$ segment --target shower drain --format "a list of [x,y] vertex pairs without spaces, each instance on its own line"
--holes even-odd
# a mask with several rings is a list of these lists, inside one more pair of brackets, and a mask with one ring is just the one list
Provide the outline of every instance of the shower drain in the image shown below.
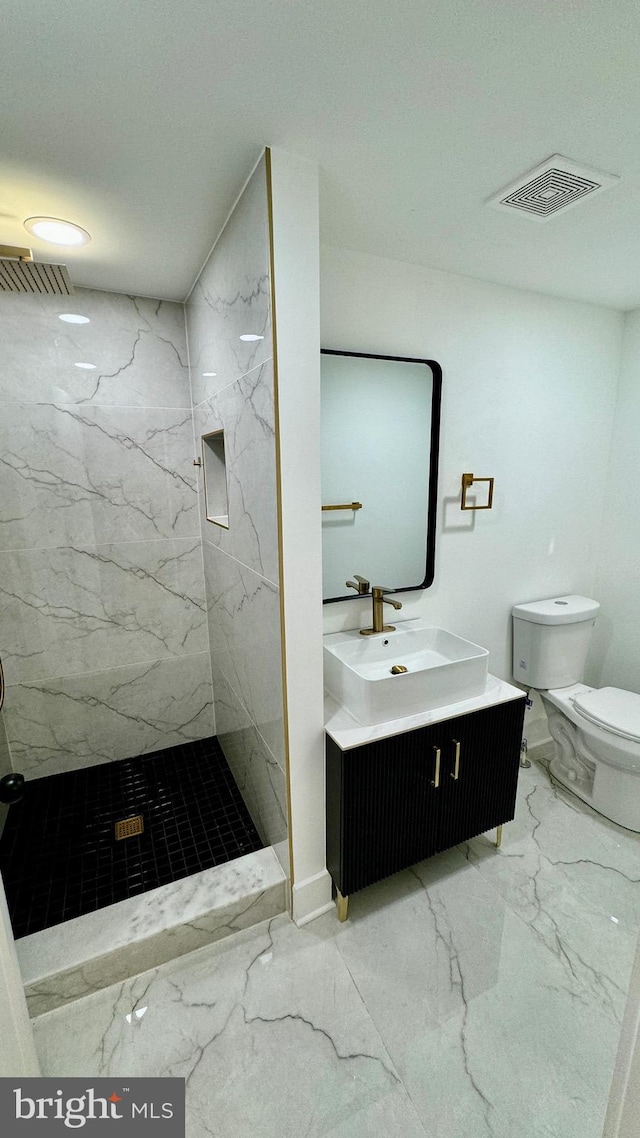
[[136,815],[115,823],[115,839],[120,840],[139,835],[143,833],[144,827],[143,815]]

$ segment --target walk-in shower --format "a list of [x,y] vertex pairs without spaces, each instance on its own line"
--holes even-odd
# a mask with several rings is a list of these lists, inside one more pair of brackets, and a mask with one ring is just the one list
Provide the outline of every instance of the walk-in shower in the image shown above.
[[4,326],[0,474],[0,644],[6,668],[6,706],[0,710],[7,760],[0,772],[0,792],[6,818],[0,842],[0,861],[15,937],[21,938],[257,851],[270,841],[258,809],[258,832],[215,735],[208,626],[183,309],[180,305],[81,290],[74,295],[76,321],[69,321],[68,299],[53,295],[0,296],[0,320]]
[[[176,923],[192,912],[191,929],[162,942],[161,957],[193,947],[194,930],[217,936],[284,908],[287,831],[281,661],[277,499],[266,182],[263,162],[255,171],[186,305],[81,288],[69,295],[1,294],[2,364],[0,371],[0,649],[6,672],[6,702],[0,717],[0,776],[18,771],[27,779],[20,800],[10,805],[0,845],[0,863],[26,980],[42,979],[47,932],[58,947],[63,923],[92,920],[74,932],[73,951],[57,952],[57,971],[67,968],[84,938],[103,961],[112,950],[108,927],[118,924],[115,908],[98,931],[98,915],[109,906],[123,906],[120,943],[161,936],[155,918],[162,909]],[[225,437],[226,527],[212,523],[206,509],[200,437]],[[150,891],[172,889],[170,900],[143,901]],[[98,985],[122,974],[120,963],[96,978]],[[175,887],[193,876],[195,886],[178,897]],[[239,868],[216,879],[207,876],[232,864]]]

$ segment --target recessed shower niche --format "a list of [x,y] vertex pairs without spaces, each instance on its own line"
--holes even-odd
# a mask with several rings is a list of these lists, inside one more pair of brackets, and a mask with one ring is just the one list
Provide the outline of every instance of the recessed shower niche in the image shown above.
[[226,471],[224,431],[221,429],[201,436],[203,470],[204,474],[205,508],[207,521],[211,522],[224,528],[229,529],[227,476]]

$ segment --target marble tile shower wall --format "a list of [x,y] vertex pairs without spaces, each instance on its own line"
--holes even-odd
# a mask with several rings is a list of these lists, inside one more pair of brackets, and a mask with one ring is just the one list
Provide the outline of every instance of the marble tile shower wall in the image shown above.
[[[14,768],[35,778],[141,753],[213,733],[212,698],[196,483],[192,461],[192,423],[183,305],[88,290],[78,290],[73,298],[5,296],[0,301],[0,645],[7,681],[5,723]],[[66,324],[57,318],[69,310],[89,317],[89,324]]]
[[[286,837],[285,760],[282,695],[276,483],[273,355],[270,303],[269,244],[266,174],[264,159],[251,177],[187,303],[187,324],[196,440],[208,432],[224,429],[229,526],[228,530],[206,520],[204,493],[199,494],[217,734],[234,775],[264,841],[274,845]],[[240,339],[247,334],[259,338],[248,341]]]

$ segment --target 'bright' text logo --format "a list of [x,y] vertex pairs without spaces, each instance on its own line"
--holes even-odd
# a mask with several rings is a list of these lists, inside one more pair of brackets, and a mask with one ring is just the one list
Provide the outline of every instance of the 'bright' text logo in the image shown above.
[[84,1126],[88,1120],[99,1119],[121,1119],[125,1116],[118,1109],[118,1103],[123,1100],[114,1092],[109,1099],[95,1096],[94,1090],[90,1088],[84,1095],[65,1099],[62,1091],[58,1091],[56,1097],[42,1097],[36,1099],[23,1095],[21,1088],[14,1090],[15,1102],[15,1120],[54,1118],[63,1121],[68,1128],[79,1128]]

